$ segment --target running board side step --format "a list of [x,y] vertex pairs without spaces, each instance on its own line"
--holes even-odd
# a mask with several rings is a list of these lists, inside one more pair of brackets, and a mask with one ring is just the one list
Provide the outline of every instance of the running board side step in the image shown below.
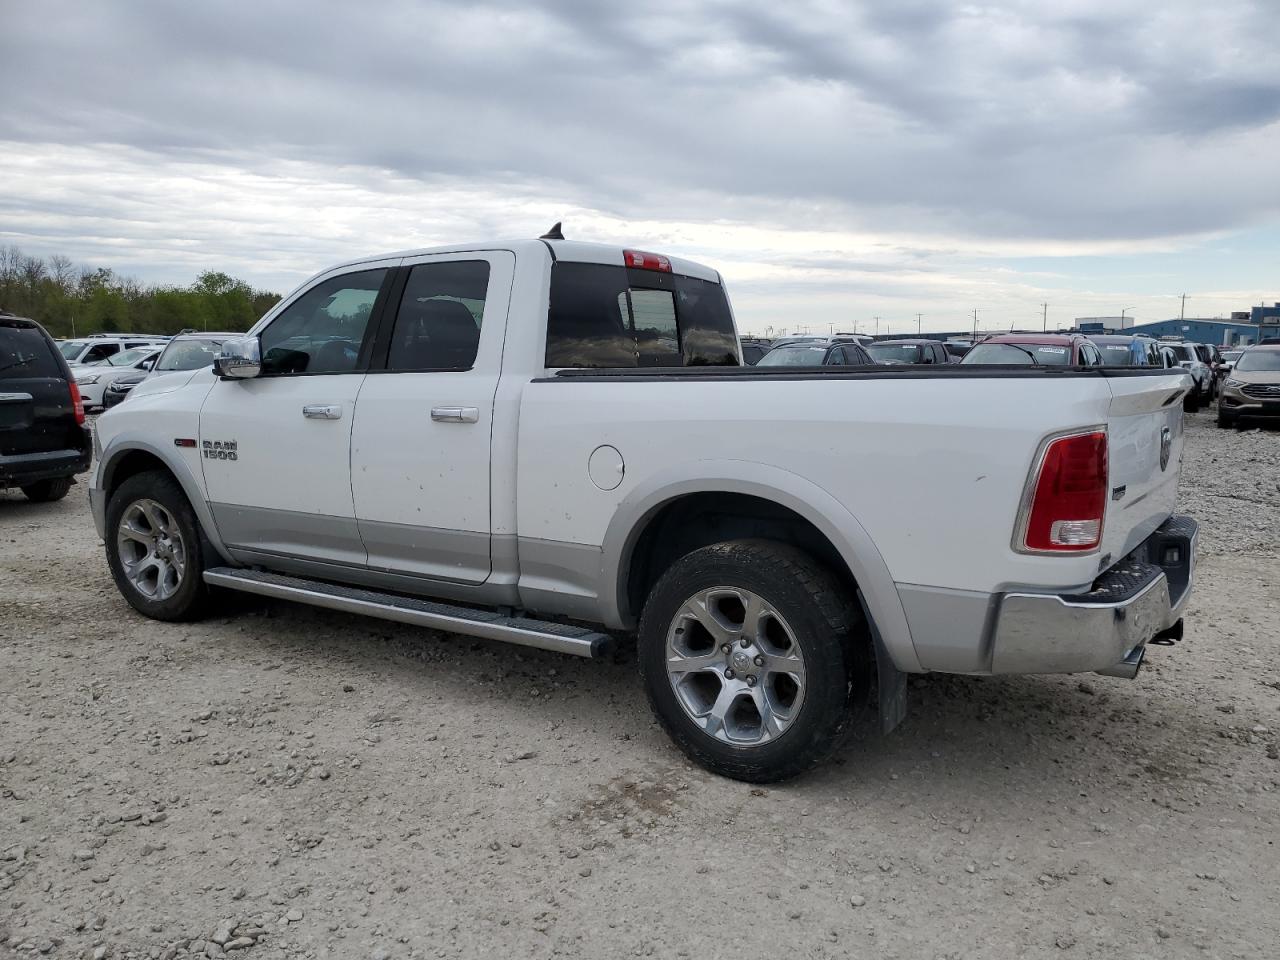
[[209,585],[402,623],[590,658],[599,658],[607,653],[611,641],[610,636],[582,627],[518,617],[503,616],[493,611],[475,609],[256,570],[216,566],[204,572],[204,579]]

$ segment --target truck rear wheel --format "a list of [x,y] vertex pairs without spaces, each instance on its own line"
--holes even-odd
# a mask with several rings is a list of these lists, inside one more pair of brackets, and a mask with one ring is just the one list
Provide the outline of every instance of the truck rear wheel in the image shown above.
[[106,554],[111,573],[121,594],[136,610],[150,618],[166,621],[192,620],[201,616],[209,591],[203,580],[204,567],[202,542],[197,519],[182,489],[172,477],[158,470],[129,477],[111,494],[106,511]]
[[719,775],[750,782],[770,782],[794,777],[826,759],[840,746],[870,698],[872,661],[869,633],[859,608],[842,584],[808,554],[784,544],[759,540],[737,540],[704,547],[676,561],[652,589],[643,612],[639,634],[639,662],[646,691],[657,718],[680,749],[695,762]]

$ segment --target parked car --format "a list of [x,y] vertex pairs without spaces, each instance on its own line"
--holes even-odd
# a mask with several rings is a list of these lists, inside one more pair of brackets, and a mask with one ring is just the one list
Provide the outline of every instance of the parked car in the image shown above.
[[1096,345],[1103,358],[1103,365],[1124,367],[1133,366],[1161,366],[1158,347],[1155,340],[1150,338],[1124,335],[1099,335],[1088,335],[1088,339]]
[[71,366],[90,365],[102,362],[122,351],[143,347],[163,348],[168,341],[167,337],[135,335],[94,335],[87,338],[60,341],[57,346],[60,353]]
[[108,409],[122,402],[136,386],[150,375],[158,376],[169,373],[192,370],[211,366],[219,355],[222,342],[239,334],[221,332],[184,334],[174,337],[160,354],[151,370],[130,376],[120,377],[106,387],[103,394],[103,406]]
[[162,348],[149,346],[129,349],[117,353],[103,361],[86,366],[76,366],[73,371],[86,411],[104,406],[104,392],[107,386],[119,378],[141,371],[145,373],[153,366]]
[[741,338],[740,343],[744,363],[748,365],[755,365],[771,348],[771,341],[763,338]]
[[[1183,372],[1017,368],[786,366],[741,367],[731,309],[718,271],[684,259],[554,239],[453,246],[349,262],[321,272],[273,307],[246,336],[226,341],[215,367],[150,377],[97,423],[101,452],[89,499],[111,573],[127,603],[160,621],[196,618],[217,586],[588,657],[607,651],[610,630],[637,632],[639,673],[658,720],[690,759],[725,776],[762,782],[794,776],[829,756],[873,703],[886,730],[903,716],[906,672],[1137,674],[1149,641],[1179,633],[1194,569],[1195,521],[1173,515],[1183,443],[1181,412],[1160,402],[1186,383]],[[948,503],[962,489],[965,507],[938,523],[937,511],[889,509],[887,505]]]
[[1221,361],[1225,374],[1229,374],[1237,360],[1244,351],[1244,348],[1232,348],[1221,351]]
[[1085,336],[1076,334],[1005,334],[987,338],[974,345],[961,361],[961,365],[989,365],[1084,366],[1102,366],[1102,356],[1097,347]]
[[767,368],[781,366],[849,366],[872,365],[877,363],[860,344],[852,341],[838,343],[826,340],[788,343],[776,346],[757,363],[757,367]]
[[122,402],[136,386],[149,375],[149,371],[136,371],[114,380],[104,388],[102,405],[104,410],[108,410]]
[[1215,394],[1215,380],[1203,349],[1197,350],[1201,345],[1177,339],[1168,339],[1162,338],[1161,343],[1173,351],[1181,367],[1189,372],[1193,380],[1193,388],[1186,401],[1185,408],[1192,411],[1208,404]]
[[831,338],[823,335],[796,335],[774,338],[771,342],[771,349],[776,349],[777,347],[791,345],[799,343],[815,343],[820,342],[825,343],[830,342]]
[[1224,380],[1218,402],[1218,425],[1225,428],[1239,425],[1243,419],[1280,419],[1280,345],[1258,345],[1245,350],[1236,361],[1230,375]]
[[959,363],[972,347],[972,344],[967,342],[949,340],[943,342],[943,346],[948,355],[949,361],[953,363]]
[[856,343],[864,348],[875,341],[874,336],[855,333],[843,333],[837,332],[829,338],[832,343],[842,343],[851,342]]
[[885,364],[939,364],[951,362],[942,342],[928,339],[877,340],[865,348],[875,362]]
[[74,476],[89,469],[92,449],[81,398],[70,368],[50,336],[33,320],[0,313],[0,488],[18,487],[33,502],[57,501],[66,495],[74,481]]

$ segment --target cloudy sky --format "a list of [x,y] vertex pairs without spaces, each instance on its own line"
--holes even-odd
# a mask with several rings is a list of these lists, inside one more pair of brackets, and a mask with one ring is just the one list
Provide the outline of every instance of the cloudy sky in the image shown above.
[[723,271],[744,328],[774,329],[889,329],[966,327],[977,307],[981,327],[1036,323],[1047,301],[1051,325],[1081,315],[1176,316],[1185,291],[1188,314],[1211,316],[1280,298],[1280,9],[1276,0],[1069,0],[981,3],[910,0],[855,2],[410,2],[26,3],[0,1],[0,243],[114,268],[148,282],[187,283],[202,269],[224,269],[267,289],[286,290],[327,263],[364,253],[490,237],[534,236],[561,218],[567,235],[694,257]]

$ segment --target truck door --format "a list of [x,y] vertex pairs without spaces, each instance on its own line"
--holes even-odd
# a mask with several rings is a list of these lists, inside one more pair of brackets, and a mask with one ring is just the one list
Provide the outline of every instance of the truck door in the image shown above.
[[357,399],[372,349],[373,316],[386,298],[395,264],[328,274],[299,294],[259,332],[263,372],[255,379],[215,381],[201,409],[199,443],[208,499],[220,536],[233,552],[251,552],[269,557],[363,565],[366,559],[355,521],[350,478],[350,443]]
[[359,528],[371,569],[462,583],[483,583],[491,572],[490,470],[494,399],[499,377],[516,257],[509,251],[486,251],[406,258],[379,333],[371,368],[360,393],[351,442],[352,491]]

